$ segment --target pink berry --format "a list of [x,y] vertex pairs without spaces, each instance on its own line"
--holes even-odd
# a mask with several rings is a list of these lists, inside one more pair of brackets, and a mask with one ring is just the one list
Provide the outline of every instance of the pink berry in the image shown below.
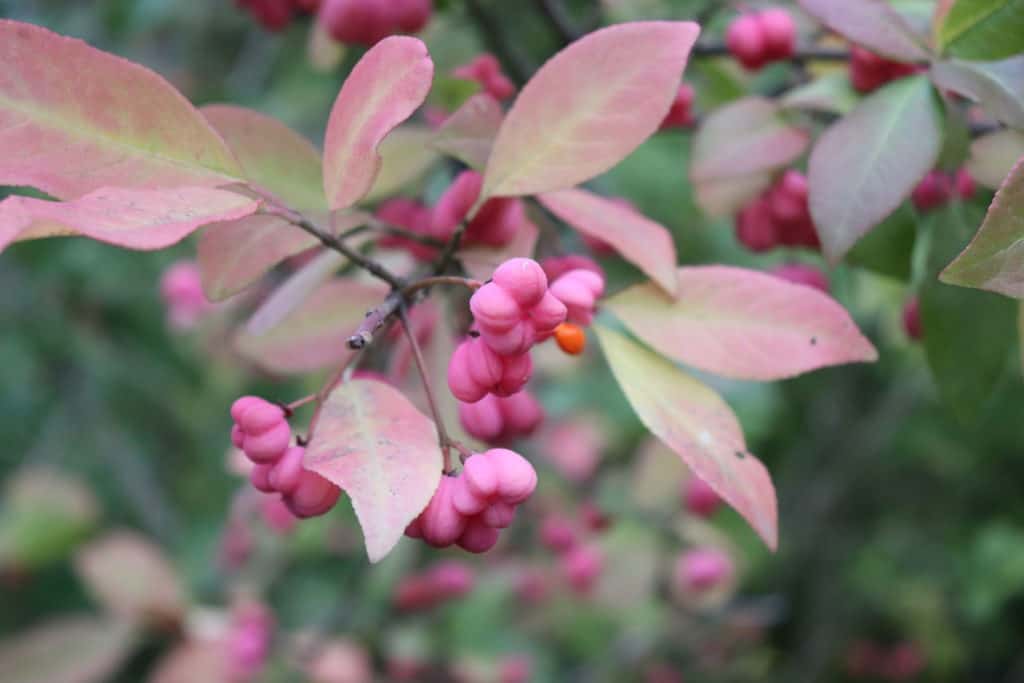
[[273,466],[266,464],[255,464],[251,470],[249,476],[250,482],[256,490],[266,493],[274,493],[276,490],[270,480],[270,473]]
[[672,128],[682,128],[691,126],[694,122],[694,117],[692,111],[693,102],[695,97],[695,92],[692,86],[687,83],[683,83],[680,87],[672,104],[668,113],[663,120],[660,126],[661,131]]
[[493,272],[493,283],[506,291],[511,298],[521,306],[528,308],[535,306],[540,302],[548,287],[548,281],[543,269],[536,261],[528,258],[513,258],[504,262]]
[[[469,305],[474,318],[482,330],[498,334],[507,332],[521,322],[523,317],[520,303],[514,297],[512,291],[495,281],[483,285],[472,295]],[[546,290],[546,280],[544,286]]]
[[774,248],[778,243],[778,232],[767,201],[763,198],[759,198],[746,206],[738,215],[736,221],[736,232],[738,241],[753,252],[762,252]]
[[248,436],[260,435],[269,431],[286,420],[283,408],[257,398],[257,400],[246,404],[236,420],[243,433]]
[[521,503],[531,496],[537,486],[537,475],[533,466],[524,458],[516,452],[502,448],[488,450],[485,454],[494,462],[499,474],[497,493],[501,500],[506,503],[517,504]]
[[467,523],[466,528],[462,535],[458,539],[457,544],[463,549],[473,553],[482,553],[488,551],[496,544],[499,537],[499,530],[486,525],[483,521],[477,518],[472,518]]
[[529,437],[544,419],[544,409],[536,398],[527,391],[521,391],[497,400],[503,418],[505,438]]
[[455,561],[447,561],[436,564],[428,573],[428,577],[434,589],[442,598],[447,599],[461,597],[472,591],[475,583],[475,579],[472,569],[464,563]]
[[515,85],[502,73],[500,64],[494,56],[486,53],[480,55],[469,63],[455,69],[452,74],[458,78],[475,81],[480,84],[483,91],[500,101],[512,96],[515,92]]
[[954,191],[953,182],[949,175],[939,170],[932,170],[924,177],[912,192],[911,199],[919,211],[928,211],[941,207],[949,201]]
[[499,501],[492,503],[480,513],[479,517],[487,526],[498,529],[503,529],[509,527],[514,520],[516,510],[515,506],[509,503]]
[[437,603],[438,597],[433,581],[428,576],[407,576],[400,579],[396,586],[393,601],[397,608],[404,611],[413,611],[425,609],[431,607]]
[[530,317],[538,341],[548,338],[559,324],[566,321],[568,314],[568,308],[555,295],[548,291],[541,299],[539,303],[530,310]]
[[766,62],[765,49],[765,41],[761,26],[755,15],[746,14],[738,17],[728,26],[726,34],[726,44],[729,50],[744,67],[751,70],[759,69]]
[[540,530],[541,543],[547,548],[555,552],[560,553],[567,551],[577,544],[577,536],[574,526],[570,520],[560,515],[550,515],[543,520]]
[[482,188],[483,178],[481,174],[475,171],[467,170],[459,174],[435,204],[431,220],[430,233],[436,239],[446,241],[451,238],[459,224],[466,218],[478,198]]
[[908,338],[914,341],[919,341],[923,336],[923,328],[920,315],[919,299],[915,296],[907,300],[904,307],[902,315],[903,328]]
[[721,549],[709,548],[698,548],[684,552],[678,558],[675,566],[674,577],[677,589],[685,593],[701,593],[715,587],[730,577],[733,572],[733,564],[731,558]]
[[[391,225],[402,228],[429,237],[431,228],[431,212],[429,208],[418,202],[403,198],[396,198],[384,202],[377,208],[375,215],[383,221]],[[437,257],[437,249],[408,238],[386,234],[377,241],[381,247],[403,248],[420,261],[429,261]]]
[[429,21],[433,11],[433,0],[392,0],[395,6],[394,10],[397,27],[402,31],[408,33],[418,33],[423,30]]
[[764,52],[767,60],[777,60],[792,57],[795,48],[796,26],[791,16],[786,10],[779,8],[771,8],[758,13],[756,17],[764,42]]
[[526,221],[525,209],[521,200],[514,198],[493,198],[484,203],[467,226],[464,238],[465,244],[472,245],[477,244],[496,247],[504,246],[510,243]]
[[814,288],[827,293],[829,290],[829,283],[825,274],[819,269],[809,265],[793,263],[795,264],[785,264],[775,268],[770,272],[775,276],[793,283],[804,285]]
[[257,435],[247,434],[244,439],[243,449],[247,457],[255,463],[273,463],[283,456],[291,440],[291,430],[287,422],[281,421],[266,431]]
[[319,15],[319,19],[332,37],[339,42],[371,46],[390,33],[394,27],[395,18],[390,0],[323,0]]
[[533,369],[532,359],[527,353],[516,356],[507,356],[503,358],[503,368],[501,380],[492,390],[498,397],[507,397],[520,392],[532,375]]
[[961,168],[956,171],[954,179],[955,192],[960,199],[965,200],[971,199],[974,195],[976,191],[976,183],[969,171],[965,168]]
[[710,485],[695,475],[687,479],[683,486],[683,496],[686,509],[693,514],[705,518],[709,517],[720,507],[722,500]]
[[581,545],[570,550],[563,555],[560,563],[562,573],[574,592],[584,594],[590,592],[601,573],[604,563],[603,556],[597,548],[591,546]]
[[336,503],[340,495],[340,488],[321,476],[309,470],[304,470],[299,484],[292,493],[283,498],[287,506],[296,517],[305,518],[320,516],[327,513]]
[[566,321],[585,326],[592,322],[597,299],[604,293],[604,279],[593,271],[580,269],[565,274],[551,285],[550,292],[553,296],[564,304],[567,310]]
[[441,548],[449,546],[461,536],[466,527],[466,518],[453,506],[453,497],[457,484],[456,478],[442,475],[440,484],[427,506],[418,518],[420,535],[426,543],[434,547]]
[[294,492],[301,482],[304,470],[303,463],[305,448],[298,446],[292,446],[286,450],[283,456],[272,467],[269,474],[269,481],[275,490],[283,494],[290,494]]
[[499,683],[527,683],[531,680],[532,672],[532,662],[528,655],[519,654],[517,655],[509,655],[501,658],[498,663],[498,679]]
[[499,438],[505,430],[504,419],[499,403],[500,399],[493,395],[488,395],[475,403],[460,402],[458,408],[460,422],[468,434],[484,441],[493,441]]

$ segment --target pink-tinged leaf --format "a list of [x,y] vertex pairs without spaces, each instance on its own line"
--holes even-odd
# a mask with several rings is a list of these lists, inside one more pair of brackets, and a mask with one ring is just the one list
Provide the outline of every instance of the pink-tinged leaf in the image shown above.
[[985,218],[977,233],[965,249],[940,275],[940,280],[948,284],[979,288],[1003,294],[1012,298],[1024,299],[1024,157],[1016,165],[998,190]]
[[989,133],[973,140],[970,146],[970,154],[966,166],[970,174],[979,184],[992,189],[998,189],[1019,159],[1024,158],[1024,133],[1007,128]]
[[877,351],[861,333],[844,308],[827,295],[811,287],[792,283],[762,272],[727,266],[701,266],[678,268],[678,298],[673,301],[648,283],[633,286],[606,300],[605,307],[619,317],[636,336],[670,358],[706,371],[734,378],[765,381],[786,378],[827,366],[877,360]]
[[485,93],[470,96],[442,125],[433,144],[439,150],[464,162],[473,168],[480,170],[485,168],[499,130],[504,119],[504,112],[497,100]]
[[312,143],[273,117],[246,108],[229,105],[210,105],[202,108],[201,112],[225,140],[241,167],[246,179],[283,200],[288,207],[301,211],[326,209],[326,200],[323,194],[322,163],[320,153]]
[[569,45],[546,63],[522,89],[499,132],[485,172],[483,197],[526,195],[569,188],[612,168],[656,131],[674,100],[688,57],[700,29],[693,22],[638,22],[613,25],[592,33]]
[[806,11],[825,25],[851,41],[862,45],[878,53],[900,61],[920,61],[928,58],[928,52],[920,45],[920,40],[899,13],[885,0],[798,0],[798,4]]
[[694,187],[696,203],[704,213],[714,217],[731,217],[750,202],[770,187],[773,181],[773,174],[769,172],[760,172],[751,174],[696,183]]
[[15,241],[48,237],[80,235],[129,249],[142,250],[162,249],[181,240],[203,225],[219,221],[237,219],[254,213],[259,207],[258,201],[230,192],[204,187],[184,187],[153,190],[140,190],[124,188],[102,188],[80,198],[63,202],[57,202],[13,195],[0,202],[0,250]]
[[414,181],[420,178],[436,163],[440,160],[441,156],[431,145],[436,132],[424,126],[413,124],[407,124],[397,128],[387,135],[379,146],[378,151],[382,159],[380,170],[370,192],[360,200],[360,204],[369,204],[392,196]]
[[0,184],[34,186],[59,199],[75,198],[107,186],[147,188],[225,184],[242,174],[223,140],[192,105],[162,77],[143,67],[34,25],[0,19],[0,153]]
[[953,60],[934,63],[931,68],[931,78],[939,88],[947,89],[978,102],[987,114],[1013,128],[1024,128],[1024,55],[996,62],[976,62]]
[[[198,262],[206,295],[212,301],[221,301],[245,289],[256,282],[272,268],[286,259],[316,246],[320,243],[316,238],[279,217],[259,213],[239,220],[212,224],[203,231],[198,244]],[[361,211],[334,214],[332,228],[334,235],[366,223],[371,217]]]
[[277,288],[260,306],[252,316],[246,326],[246,330],[249,334],[257,336],[264,334],[280,323],[310,296],[321,284],[327,280],[343,265],[347,262],[347,258],[333,250],[325,250],[299,269]]
[[677,290],[676,271],[676,251],[672,237],[667,229],[633,209],[582,189],[572,189],[540,195],[538,199],[545,207],[562,220],[583,234],[599,239],[609,244],[627,260],[639,268],[668,293],[674,295]]
[[748,452],[741,428],[733,412],[717,393],[662,357],[631,341],[621,334],[595,325],[602,349],[617,382],[642,423],[681,458],[701,478],[745,518],[771,549],[777,548],[777,512],[775,492],[769,473],[755,456]]
[[367,552],[372,563],[385,557],[402,537],[406,527],[426,506],[440,482],[443,460],[434,423],[419,411],[397,390],[385,383],[363,380],[354,380],[343,384],[331,394],[323,405],[313,438],[306,450],[305,466],[341,487],[350,497],[364,535]]
[[232,673],[228,670],[229,658],[225,656],[225,643],[220,639],[215,638],[207,640],[194,639],[185,641],[175,646],[156,663],[146,683],[222,683],[232,680]]
[[349,208],[371,190],[382,163],[378,148],[385,136],[406,119],[422,104],[431,86],[434,68],[425,45],[418,39],[405,36],[391,36],[379,42],[362,57],[347,78],[332,108],[325,135],[323,171],[325,192],[330,209]]
[[386,287],[375,282],[365,283],[350,279],[338,279],[326,283],[271,331],[259,336],[243,331],[236,337],[236,347],[242,356],[271,372],[301,374],[341,364],[353,354],[346,344],[348,337],[353,334],[367,312],[380,302],[387,294]]
[[495,269],[502,263],[514,257],[533,257],[539,235],[539,230],[536,224],[527,217],[511,242],[503,247],[491,247],[479,245],[466,248],[458,252],[458,258],[470,277],[480,280],[487,280],[491,278]]
[[83,615],[60,617],[0,641],[0,679],[6,683],[102,683],[110,680],[124,660],[129,656],[136,641],[136,633],[130,625],[107,618]]
[[183,617],[187,604],[184,588],[175,570],[161,549],[145,537],[133,531],[122,530],[113,532],[83,547],[76,553],[74,566],[77,574],[94,599],[109,612],[133,622],[174,623]]
[[926,78],[920,76],[901,79],[886,86],[865,99],[857,108],[827,129],[814,146],[809,162],[809,205],[826,257],[833,262],[839,261],[860,238],[894,211],[935,164],[942,146],[943,116],[933,88]]
[[712,113],[699,129],[694,144],[690,177],[695,184],[718,180],[732,179],[754,173],[773,170],[789,164],[801,156],[807,148],[810,137],[806,131],[789,124],[782,118],[779,105],[761,97],[748,97],[732,103]]

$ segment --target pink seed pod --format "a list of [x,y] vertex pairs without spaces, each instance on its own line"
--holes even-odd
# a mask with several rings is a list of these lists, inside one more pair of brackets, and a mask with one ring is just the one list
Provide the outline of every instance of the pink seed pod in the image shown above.
[[563,553],[574,547],[578,541],[575,527],[569,519],[561,515],[553,514],[544,518],[540,528],[540,540],[545,547],[557,553]]
[[[430,236],[431,218],[431,209],[418,202],[404,198],[396,198],[384,202],[378,206],[375,215],[384,222],[424,236]],[[379,247],[400,248],[407,251],[420,261],[432,261],[437,255],[437,249],[408,238],[384,233],[378,240]]]
[[570,254],[568,255],[548,258],[541,261],[541,265],[544,270],[549,282],[554,282],[562,275],[572,270],[581,269],[591,270],[599,275],[604,279],[604,272],[600,265],[596,263],[593,259],[581,254]]
[[499,530],[487,525],[480,518],[474,517],[467,521],[465,530],[456,543],[466,551],[479,554],[488,551],[497,543],[499,536]]
[[169,266],[162,274],[160,284],[161,295],[167,305],[171,307],[178,305],[195,306],[201,306],[209,304],[202,289],[201,273],[197,264],[191,261],[178,261]]
[[943,206],[951,199],[953,192],[953,181],[949,175],[939,170],[933,170],[926,175],[915,188],[911,195],[911,199],[917,209],[921,211],[929,211]]
[[604,293],[604,281],[601,276],[589,270],[580,269],[569,272],[562,276],[551,285],[550,293],[564,305],[567,311],[566,320],[579,325],[586,326],[592,322],[597,299]]
[[682,487],[683,501],[686,508],[690,513],[703,518],[707,518],[714,514],[722,504],[722,500],[712,487],[699,477],[694,474],[684,482]]
[[527,353],[517,356],[508,356],[503,359],[503,367],[501,380],[492,390],[494,394],[500,397],[508,397],[521,391],[532,375],[533,369],[532,359]]
[[953,182],[956,194],[961,200],[968,200],[973,198],[977,188],[975,180],[966,168],[961,168],[956,171]]
[[234,609],[225,645],[229,679],[233,681],[249,681],[254,679],[263,669],[269,656],[274,624],[274,618],[268,608],[258,603],[243,603]]
[[269,529],[279,534],[285,535],[291,533],[294,529],[298,521],[291,511],[279,495],[270,495],[263,498],[261,506],[261,511],[264,522]]
[[394,589],[393,602],[398,609],[405,611],[416,611],[430,608],[438,602],[439,596],[433,581],[429,577],[420,575],[401,577]]
[[692,126],[695,122],[692,110],[695,97],[695,92],[693,86],[687,83],[682,83],[679,88],[668,113],[660,125],[660,130],[675,128],[683,128]]
[[457,484],[457,479],[449,476],[442,476],[438,487],[427,506],[417,519],[419,535],[425,542],[434,547],[441,548],[449,546],[461,536],[466,527],[466,518],[453,506],[453,497]]
[[809,216],[808,199],[808,184],[806,176],[797,170],[789,169],[784,173],[782,177],[769,191],[767,198],[772,217],[777,221],[783,223],[800,221]]
[[320,516],[327,513],[336,504],[340,494],[340,488],[321,476],[309,470],[304,470],[299,484],[291,494],[283,497],[284,502],[296,517],[305,518]]
[[273,489],[282,494],[291,494],[296,490],[301,482],[304,470],[303,463],[305,448],[298,446],[292,446],[287,449],[282,457],[271,468],[269,474],[269,482]]
[[915,296],[907,300],[904,306],[902,314],[902,322],[904,331],[909,339],[916,341],[923,339],[923,328],[920,315],[919,299]]
[[828,277],[819,269],[809,265],[793,263],[779,266],[770,271],[772,275],[796,284],[808,286],[819,290],[828,294],[829,288]]
[[743,67],[749,70],[757,70],[766,63],[765,46],[765,41],[760,23],[755,15],[746,14],[738,17],[731,22],[727,29],[726,36],[726,46]]
[[470,62],[453,70],[453,75],[457,78],[475,81],[480,85],[483,91],[500,101],[508,98],[515,94],[516,90],[515,86],[501,70],[500,64],[495,56],[485,53],[478,56]]
[[[525,501],[535,490],[537,482],[536,472],[531,464],[519,454],[507,449],[497,448],[473,455],[468,458],[453,493],[452,504],[464,517],[478,515],[494,504],[503,503],[513,507]],[[507,515],[507,510],[500,510],[495,513],[494,520],[503,520]]]
[[498,529],[503,529],[509,527],[514,520],[516,509],[514,505],[500,501],[492,503],[480,513],[479,518],[488,526]]
[[392,0],[394,7],[395,20],[399,30],[406,33],[418,33],[424,29],[430,20],[433,10],[433,0]]
[[855,89],[862,93],[868,93],[891,81],[911,75],[918,71],[918,67],[914,65],[892,61],[884,58],[860,46],[854,45],[850,51],[849,73],[851,83]]
[[246,434],[243,443],[243,450],[248,458],[258,464],[268,464],[276,462],[283,456],[291,440],[291,430],[287,422],[282,421],[268,430],[257,435]]
[[731,577],[734,570],[731,558],[721,549],[709,547],[691,549],[683,553],[677,559],[673,575],[677,590],[684,594],[689,593],[702,593],[720,584]]
[[510,259],[501,264],[494,272],[492,278],[494,283],[506,291],[521,307],[530,308],[538,304],[548,288],[548,280],[541,265],[532,259],[519,257]]
[[468,434],[483,441],[495,441],[505,433],[505,422],[499,402],[501,399],[493,395],[489,395],[474,403],[459,402],[458,411],[461,424]]
[[445,561],[437,564],[427,573],[427,577],[431,584],[434,591],[443,599],[450,599],[464,596],[471,592],[475,584],[475,577],[471,568],[462,562],[454,561]]
[[542,341],[550,337],[558,326],[565,321],[568,315],[568,308],[554,295],[548,290],[539,303],[531,309],[530,316],[537,341]]
[[586,594],[590,592],[602,572],[604,563],[603,554],[594,546],[580,545],[568,551],[562,556],[560,564],[561,570],[564,577],[573,591],[579,594]]
[[333,38],[341,43],[371,46],[390,33],[395,26],[395,19],[391,0],[323,0],[319,13],[319,20]]
[[[478,325],[482,331],[500,334],[510,330],[522,321],[523,317],[522,305],[513,297],[512,290],[495,281],[483,285],[470,298],[470,309]],[[544,285],[546,290],[546,279]]]
[[485,326],[480,326],[480,337],[486,346],[499,356],[518,356],[525,355],[538,340],[534,326],[527,320],[518,321],[510,330],[499,332]]
[[515,505],[522,503],[532,495],[537,485],[537,474],[534,468],[527,460],[517,453],[508,449],[496,448],[484,453],[494,464],[498,472],[497,496],[503,502]]
[[239,426],[236,424],[232,425],[230,438],[232,443],[235,448],[242,449],[244,442],[244,434]]
[[430,234],[435,238],[442,241],[446,241],[451,238],[459,224],[464,220],[477,200],[482,188],[483,178],[481,174],[475,171],[469,170],[460,173],[439,199],[433,209],[430,227]]
[[456,348],[449,363],[447,375],[449,388],[454,396],[461,401],[468,403],[474,403],[484,398],[492,387],[501,381],[503,370],[503,362],[478,339],[468,338]]
[[532,434],[543,421],[545,416],[544,410],[539,401],[531,394],[524,390],[503,398],[499,398],[498,402],[504,425],[503,436],[508,439],[524,437]]
[[270,480],[271,465],[263,464],[256,464],[251,469],[249,475],[250,482],[256,490],[266,493],[272,493],[277,491]]
[[464,238],[467,245],[479,244],[487,246],[499,247],[509,244],[526,221],[525,209],[521,200],[514,198],[496,198],[486,201],[467,226]]
[[738,241],[753,252],[764,252],[776,247],[779,241],[777,229],[767,200],[762,197],[755,200],[742,209],[736,219],[736,233]]
[[792,56],[795,50],[796,34],[796,27],[792,17],[787,11],[781,8],[769,8],[755,15],[764,41],[764,53],[767,61],[786,59]]

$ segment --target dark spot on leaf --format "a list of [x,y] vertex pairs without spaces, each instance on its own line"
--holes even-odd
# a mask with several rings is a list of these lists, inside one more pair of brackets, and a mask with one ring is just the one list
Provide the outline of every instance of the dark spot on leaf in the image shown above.
[[742,451],[737,450],[734,454],[736,458],[740,459],[744,459],[747,455]]
[[813,346],[817,344],[817,338],[813,336],[812,336],[810,340],[810,344]]

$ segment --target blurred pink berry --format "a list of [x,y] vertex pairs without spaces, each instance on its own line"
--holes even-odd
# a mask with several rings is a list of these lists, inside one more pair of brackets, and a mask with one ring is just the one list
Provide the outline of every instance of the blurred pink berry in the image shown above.
[[765,39],[759,22],[755,14],[744,14],[733,20],[727,28],[726,37],[726,46],[743,67],[750,70],[758,69],[766,63],[765,46]]
[[396,17],[392,0],[323,0],[319,13],[319,20],[333,38],[341,43],[371,46],[391,33],[396,27]]
[[703,479],[693,474],[683,483],[683,499],[687,510],[694,515],[705,518],[709,517],[722,505],[722,500],[710,485]]
[[576,545],[577,541],[576,529],[570,519],[560,515],[552,514],[543,519],[540,529],[540,540],[545,547],[557,553],[566,552]]
[[[386,223],[425,236],[431,236],[431,209],[416,201],[404,198],[396,198],[384,202],[378,206],[375,215]],[[432,261],[437,255],[437,249],[408,238],[390,234],[384,234],[378,241],[379,246],[405,249],[420,261]]]
[[915,65],[891,61],[876,54],[858,45],[852,45],[850,52],[849,74],[851,83],[855,89],[862,93],[868,93],[891,81],[916,73],[919,69]]
[[425,28],[431,17],[433,10],[433,0],[392,0],[395,7],[394,11],[396,23],[399,30],[408,33],[418,33]]
[[295,516],[301,518],[308,518],[324,515],[334,507],[340,496],[340,488],[320,475],[309,470],[303,470],[299,483],[293,492],[283,497],[284,502]]
[[443,599],[450,599],[464,596],[471,592],[475,584],[475,579],[472,569],[464,563],[456,561],[446,561],[437,564],[429,570],[427,575],[433,586],[434,591]]
[[501,658],[498,663],[498,678],[500,683],[529,683],[532,673],[532,662],[528,655],[521,654],[509,655]]
[[471,169],[460,173],[438,200],[433,209],[430,232],[433,237],[439,240],[446,241],[451,238],[459,224],[466,218],[479,196],[482,188],[483,178],[481,174]]
[[676,128],[685,128],[693,125],[695,121],[692,110],[695,97],[695,92],[693,86],[687,83],[682,83],[679,88],[668,113],[660,125],[661,130]]
[[766,61],[771,61],[790,58],[795,51],[796,27],[791,15],[785,10],[780,8],[769,8],[757,14],[756,17],[764,43],[764,54]]
[[289,508],[279,495],[270,495],[264,497],[262,501],[261,510],[264,521],[268,528],[279,534],[288,534],[293,531],[298,521]]
[[977,187],[974,178],[966,168],[961,168],[956,171],[954,178],[954,185],[955,191],[958,197],[963,200],[968,200],[974,197]]
[[228,674],[232,682],[245,683],[254,679],[263,669],[269,656],[274,624],[274,619],[268,608],[257,603],[245,603],[235,608],[233,612],[226,643],[226,653],[228,664]]
[[169,326],[176,330],[187,330],[195,327],[202,318],[214,307],[207,299],[203,291],[200,272],[197,264],[190,261],[179,261],[168,267],[161,276],[160,291],[166,308]]
[[736,219],[736,233],[738,241],[753,252],[762,252],[774,248],[778,243],[778,234],[767,199],[759,198],[749,204],[741,210]]
[[708,547],[692,549],[681,554],[677,560],[674,573],[674,579],[677,590],[686,593],[702,593],[716,586],[729,579],[733,572],[733,564],[731,558],[722,550],[715,548]]
[[902,320],[904,331],[909,339],[915,341],[921,340],[923,336],[923,329],[920,315],[919,300],[916,296],[907,300],[904,306],[902,314]]
[[949,202],[953,194],[953,179],[943,171],[935,169],[929,172],[914,189],[911,195],[911,199],[917,209],[921,211],[928,211],[939,208]]
[[604,562],[602,553],[595,547],[583,545],[579,545],[563,554],[560,563],[562,573],[572,590],[579,594],[586,594],[590,592],[600,575],[603,569]]
[[770,272],[775,276],[793,283],[811,287],[827,293],[829,290],[829,284],[828,279],[824,273],[816,267],[804,264],[795,264],[786,264],[776,267]]
[[500,63],[493,55],[484,53],[478,56],[470,62],[455,69],[452,74],[458,78],[475,81],[480,85],[483,91],[500,101],[508,98],[515,94],[516,90],[515,86],[501,70]]
[[483,339],[471,337],[461,343],[456,349],[450,361],[447,375],[449,387],[453,395],[461,401],[468,403],[474,403],[482,399],[489,393],[501,396],[509,396],[520,391],[532,374],[533,367],[531,357],[527,354],[512,356],[498,356]]

